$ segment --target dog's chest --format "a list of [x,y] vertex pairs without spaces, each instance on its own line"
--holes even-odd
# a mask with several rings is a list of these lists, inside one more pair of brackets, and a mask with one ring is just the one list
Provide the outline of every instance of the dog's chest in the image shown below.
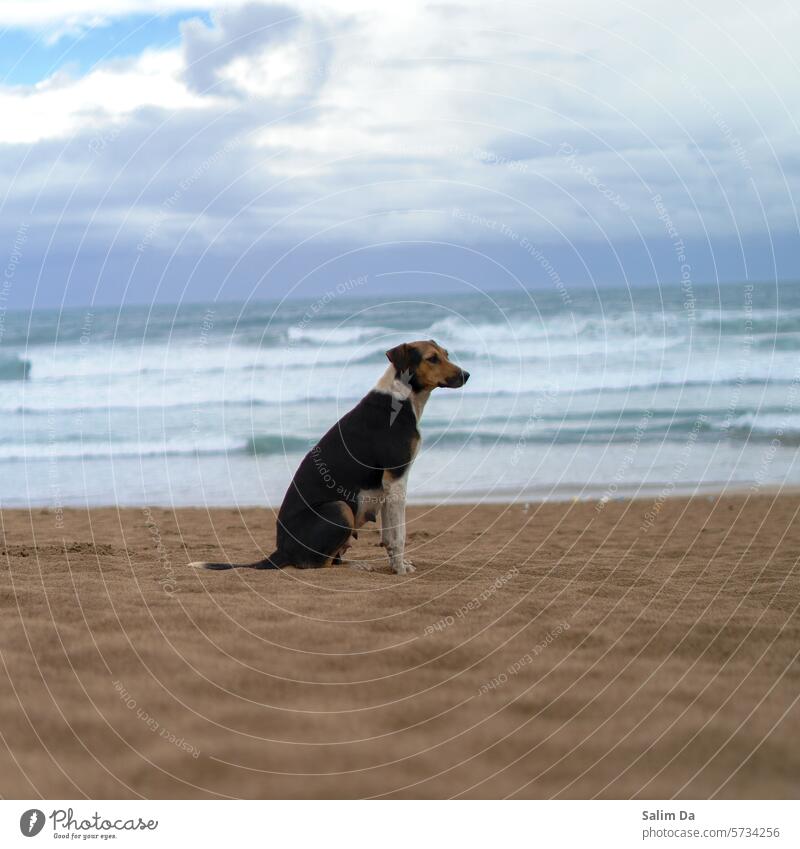
[[355,522],[356,528],[361,527],[365,522],[372,521],[376,521],[378,515],[385,499],[385,494],[383,488],[378,489],[365,489],[360,491],[358,495]]
[[379,488],[363,489],[358,494],[355,522],[357,528],[362,526],[365,522],[375,521],[387,497],[387,488],[390,493],[395,485],[403,486],[415,457],[418,452],[421,440],[417,439],[412,444],[410,458],[402,473],[398,477],[386,470],[383,476],[383,486]]

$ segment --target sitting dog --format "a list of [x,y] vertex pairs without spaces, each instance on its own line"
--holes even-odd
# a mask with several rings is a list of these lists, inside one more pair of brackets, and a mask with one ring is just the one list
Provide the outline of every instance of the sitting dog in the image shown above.
[[381,544],[386,548],[392,570],[400,575],[415,571],[413,564],[404,558],[406,489],[409,470],[420,446],[419,420],[431,392],[437,387],[458,388],[466,383],[470,374],[450,361],[446,350],[432,340],[401,344],[385,353],[391,363],[374,388],[329,430],[302,461],[286,493],[278,515],[276,550],[264,560],[248,564],[209,563],[201,562],[190,564],[211,569],[249,568],[276,569],[291,566],[299,568],[318,568],[338,564],[360,527],[381,515]]

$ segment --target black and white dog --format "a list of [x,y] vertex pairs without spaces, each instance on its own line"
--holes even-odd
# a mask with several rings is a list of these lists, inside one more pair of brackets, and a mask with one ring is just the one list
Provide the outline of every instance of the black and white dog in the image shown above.
[[381,515],[381,544],[386,548],[392,569],[399,575],[414,571],[414,565],[404,558],[406,489],[409,470],[420,446],[419,422],[430,393],[437,387],[459,388],[467,382],[470,375],[449,360],[448,352],[432,340],[401,344],[386,353],[391,364],[373,389],[351,411],[341,418],[303,459],[289,487],[278,514],[276,550],[266,559],[250,564],[237,564],[197,562],[190,565],[214,569],[246,568],[275,569],[286,567],[317,568],[342,563],[341,557],[361,526]]

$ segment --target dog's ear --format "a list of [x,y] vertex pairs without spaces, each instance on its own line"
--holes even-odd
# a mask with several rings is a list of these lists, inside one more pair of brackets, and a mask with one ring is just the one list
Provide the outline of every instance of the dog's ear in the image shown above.
[[398,372],[403,372],[411,369],[412,363],[412,348],[406,342],[386,351],[386,356]]

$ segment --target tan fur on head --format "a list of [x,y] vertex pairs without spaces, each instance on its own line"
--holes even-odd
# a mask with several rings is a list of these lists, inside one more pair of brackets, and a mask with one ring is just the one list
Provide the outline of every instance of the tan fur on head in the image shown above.
[[455,388],[463,385],[470,375],[450,361],[448,351],[433,340],[426,340],[401,344],[386,352],[387,357],[395,368],[398,376],[404,380],[406,374],[415,391],[429,391],[438,387],[446,387]]

